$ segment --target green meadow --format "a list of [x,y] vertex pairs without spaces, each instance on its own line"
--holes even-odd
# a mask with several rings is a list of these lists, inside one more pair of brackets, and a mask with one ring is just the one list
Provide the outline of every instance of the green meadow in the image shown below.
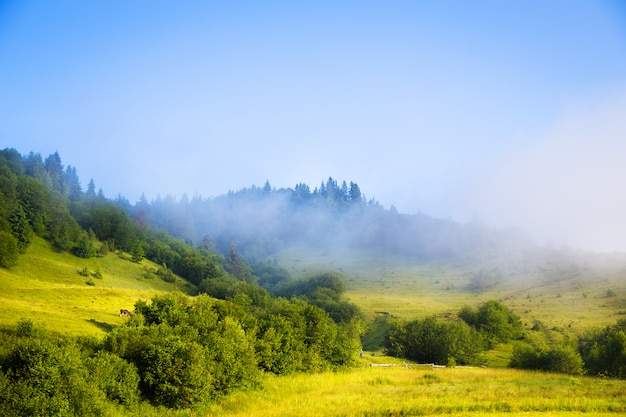
[[[383,313],[404,319],[422,318],[430,315],[453,316],[465,305],[475,306],[489,299],[501,300],[530,327],[539,322],[549,329],[562,332],[579,334],[589,329],[606,326],[626,316],[626,255],[583,253],[564,251],[536,257],[530,254],[509,259],[487,257],[453,261],[422,260],[401,256],[363,251],[292,248],[281,252],[272,257],[295,277],[305,277],[321,271],[334,270],[344,273],[347,281],[347,294],[351,301],[358,305],[370,320]],[[476,276],[492,276],[493,283],[479,289],[471,287]]]
[[460,368],[433,369],[426,366],[372,367],[365,365],[345,372],[267,377],[263,389],[236,393],[227,398],[209,412],[209,416],[265,417],[310,416],[361,416],[365,417],[392,416],[424,416],[445,415],[468,416],[569,416],[576,415],[595,416],[624,415],[626,411],[626,381],[597,379],[508,369]]
[[[438,415],[483,416],[499,415],[516,416],[613,416],[626,414],[626,381],[496,368],[437,368],[409,363],[368,351],[357,367],[336,372],[297,374],[282,376],[265,375],[259,388],[236,391],[199,410],[156,410],[144,405],[143,409],[148,415],[241,416],[263,417],[294,416],[405,416]],[[381,257],[372,253],[348,251],[291,250],[279,253],[273,257],[295,277],[306,277],[321,271],[336,270],[346,275],[349,299],[363,309],[369,321],[384,313],[401,318],[454,315],[463,305],[475,305],[490,299],[500,299],[521,316],[528,327],[539,320],[552,330],[555,337],[613,323],[626,313],[626,263],[619,256],[557,259],[534,261],[514,268],[488,261],[480,262],[461,261],[454,263],[423,262],[396,256]],[[83,259],[52,250],[46,241],[36,238],[16,266],[10,269],[0,269],[0,323],[7,327],[25,318],[46,329],[75,336],[88,335],[100,337],[127,318],[118,316],[121,308],[131,309],[138,299],[146,300],[158,293],[176,291],[193,294],[196,289],[181,278],[170,284],[146,271],[158,267],[145,259],[140,263],[130,262],[128,255],[110,253],[102,258]],[[480,291],[468,289],[474,276],[484,270],[497,272],[497,283]],[[509,345],[492,351],[489,363],[506,362],[512,350]],[[86,269],[89,276],[79,274]]]
[[[48,242],[36,236],[25,254],[21,256],[18,265],[9,269],[0,268],[0,302],[3,307],[0,311],[0,322],[4,325],[13,325],[22,319],[31,319],[35,325],[54,331],[74,335],[102,335],[113,326],[123,323],[125,318],[119,316],[120,309],[132,309],[135,302],[140,299],[146,300],[163,291],[177,291],[188,292],[194,290],[189,284],[179,278],[176,283],[168,283],[157,277],[150,277],[145,268],[156,268],[156,265],[145,259],[138,264],[125,259],[124,254],[109,254],[102,258],[82,259],[67,253],[61,253],[53,250]],[[85,276],[80,274],[85,268],[89,275]],[[95,277],[97,271],[101,273],[101,278]]]

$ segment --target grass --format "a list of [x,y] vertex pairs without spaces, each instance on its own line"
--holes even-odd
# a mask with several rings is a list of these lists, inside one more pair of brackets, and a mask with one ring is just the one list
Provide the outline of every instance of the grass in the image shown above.
[[281,377],[268,377],[262,389],[235,393],[210,409],[209,416],[238,416],[257,417],[308,416],[406,416],[439,415],[483,416],[487,415],[528,416],[566,416],[577,415],[596,416],[623,415],[626,411],[626,381],[605,380],[505,369],[461,368],[432,369],[428,367],[363,367],[339,373],[303,374]]
[[[122,323],[125,318],[119,316],[119,309],[132,309],[135,302],[139,299],[148,299],[162,291],[174,291],[193,292],[194,288],[179,278],[176,283],[168,283],[158,278],[146,279],[144,267],[157,268],[151,262],[144,260],[139,264],[124,260],[112,252],[103,258],[82,259],[66,253],[60,253],[52,250],[47,242],[36,237],[25,255],[20,256],[18,265],[10,269],[0,269],[0,302],[3,307],[0,311],[0,322],[4,325],[13,325],[23,318],[32,320],[35,324],[51,330],[74,335],[102,335],[112,327]],[[92,274],[99,270],[102,274],[102,278],[97,278],[92,275],[85,277],[78,273],[85,268]],[[96,285],[87,285],[88,280]]]
[[[401,318],[422,318],[430,315],[453,316],[465,305],[475,306],[489,299],[501,300],[519,316],[529,329],[538,321],[555,332],[580,334],[591,328],[603,327],[626,317],[626,256],[617,254],[569,253],[540,254],[502,261],[498,259],[468,260],[451,262],[427,261],[403,256],[375,254],[364,251],[342,249],[334,250],[303,248],[290,248],[272,256],[296,278],[308,277],[322,271],[335,270],[343,273],[347,279],[347,297],[362,309],[368,319],[372,320],[382,312]],[[470,290],[471,278],[481,271],[496,271],[499,277],[497,284],[480,291]],[[607,297],[608,290],[616,296]]]
[[[262,388],[232,393],[197,415],[266,417],[291,416],[412,416],[417,415],[506,416],[612,416],[626,414],[626,381],[568,376],[506,369],[405,367],[403,361],[370,353],[361,360],[361,367],[333,373],[266,376]],[[501,299],[517,313],[529,327],[539,320],[554,333],[554,337],[612,323],[626,315],[626,260],[618,257],[601,258],[597,256],[572,260],[532,260],[515,267],[473,262],[441,263],[355,251],[301,250],[293,248],[275,256],[296,278],[330,270],[340,271],[347,277],[349,298],[361,307],[372,321],[383,311],[397,317],[408,318],[454,314],[465,304],[474,305],[489,299]],[[118,316],[121,308],[131,309],[137,299],[147,299],[162,291],[195,292],[194,288],[181,279],[169,284],[156,277],[146,279],[144,267],[158,267],[146,260],[136,264],[111,253],[103,258],[83,259],[53,251],[45,241],[36,238],[17,266],[9,270],[0,269],[0,324],[13,325],[23,318],[31,319],[36,325],[71,335],[102,335],[126,319]],[[503,278],[498,284],[481,292],[468,291],[468,285],[473,274],[482,268],[501,268]],[[511,353],[511,345],[503,345],[485,354],[485,362],[495,367],[506,363]],[[394,364],[399,366],[379,367],[371,364]],[[78,273],[87,268],[88,278]],[[99,269],[102,279],[92,276]],[[187,415],[181,411],[170,415]]]

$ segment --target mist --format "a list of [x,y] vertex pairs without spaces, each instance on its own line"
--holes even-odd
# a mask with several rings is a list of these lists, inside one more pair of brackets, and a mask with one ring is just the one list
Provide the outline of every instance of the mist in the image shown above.
[[597,251],[626,251],[626,217],[623,212],[626,205],[626,189],[623,182],[626,177],[626,141],[624,135],[626,130],[626,89],[616,93],[588,96],[572,102],[557,121],[535,141],[535,145],[528,149],[515,149],[496,166],[484,172],[480,182],[472,190],[477,217],[496,227],[517,227],[525,229],[541,244]]

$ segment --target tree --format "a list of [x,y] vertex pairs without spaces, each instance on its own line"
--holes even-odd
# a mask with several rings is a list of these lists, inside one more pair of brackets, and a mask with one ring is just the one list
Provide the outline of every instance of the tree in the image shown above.
[[270,194],[272,190],[271,186],[268,179],[267,179],[262,190],[263,194],[268,195]]
[[53,189],[60,192],[61,194],[66,195],[65,192],[64,169],[61,159],[57,151],[47,157],[44,163],[46,169],[51,179],[52,190]]
[[475,363],[478,353],[482,352],[482,339],[478,333],[463,322],[441,322],[435,317],[429,317],[422,320],[412,320],[404,323],[396,322],[390,323],[386,344],[388,353],[419,362],[429,362],[441,364],[456,363]]
[[356,183],[352,182],[350,182],[350,188],[349,192],[350,200],[353,203],[361,203],[362,201],[362,195],[359,187]]
[[24,168],[21,156],[18,151],[12,148],[10,149],[8,148],[0,151],[0,165],[5,165],[15,174],[19,176],[24,174]]
[[151,342],[141,354],[140,363],[138,367],[141,378],[140,386],[143,393],[156,405],[162,405],[172,408],[183,408],[188,407],[200,401],[208,399],[214,381],[209,371],[207,350],[195,342],[187,341],[176,335],[153,337]]
[[138,263],[142,261],[145,255],[145,253],[142,242],[138,240],[132,245],[130,252],[132,261]]
[[476,310],[466,306],[459,313],[459,317],[468,324],[476,329],[483,335],[491,347],[498,343],[507,341],[521,337],[523,333],[523,328],[520,318],[514,314],[499,301],[491,300],[484,303]]
[[90,179],[86,192],[86,194],[88,197],[92,197],[92,198],[96,196],[95,188],[95,184],[93,179]]
[[42,182],[47,188],[52,188],[52,178],[48,172],[40,154],[31,152],[29,155],[23,158],[23,162],[26,175],[27,175]]
[[514,347],[512,358],[509,366],[515,368],[541,370],[551,372],[579,375],[583,373],[583,361],[581,355],[576,351],[574,347],[568,345],[558,346],[548,349],[544,349],[523,344],[519,344]]
[[96,251],[95,247],[92,242],[85,234],[83,234],[73,249],[73,253],[77,256],[83,258],[91,258],[96,256]]
[[17,188],[21,207],[24,211],[30,226],[36,234],[43,237],[46,232],[47,224],[50,220],[49,212],[50,208],[51,191],[39,180],[25,176],[18,179]]
[[600,331],[591,332],[580,339],[579,344],[579,350],[583,358],[587,372],[593,375],[603,375],[621,378],[626,378],[626,319],[622,319],[615,324],[607,327]]
[[17,245],[19,253],[25,253],[27,248],[30,244],[33,231],[32,230],[28,222],[27,215],[20,204],[14,211],[10,219],[13,234],[17,241]]
[[234,243],[230,245],[229,255],[223,268],[230,274],[242,281],[251,283],[255,283],[255,280],[252,274],[251,268],[242,260],[237,252],[236,248]]
[[80,183],[79,178],[74,167],[68,165],[65,171],[63,176],[64,186],[64,190],[65,194],[69,199],[71,201],[78,201],[82,195],[82,191]]
[[0,267],[9,268],[16,265],[18,260],[18,253],[19,253],[17,240],[10,232],[0,231]]

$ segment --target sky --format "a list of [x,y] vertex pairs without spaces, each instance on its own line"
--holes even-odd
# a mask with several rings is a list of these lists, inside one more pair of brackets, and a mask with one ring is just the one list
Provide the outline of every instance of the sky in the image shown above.
[[167,195],[212,197],[268,181],[274,188],[293,187],[302,181],[314,188],[329,177],[358,183],[366,197],[406,214],[420,213],[461,222],[478,221],[495,228],[521,228],[537,239],[538,243],[604,251],[626,251],[626,99],[626,5],[619,1],[558,0],[462,1],[204,1],[116,0],[72,1],[0,1],[0,148],[16,148],[21,154],[59,152],[64,164],[75,167],[85,189],[90,179],[111,199],[121,195],[134,204],[144,193],[148,200]]

